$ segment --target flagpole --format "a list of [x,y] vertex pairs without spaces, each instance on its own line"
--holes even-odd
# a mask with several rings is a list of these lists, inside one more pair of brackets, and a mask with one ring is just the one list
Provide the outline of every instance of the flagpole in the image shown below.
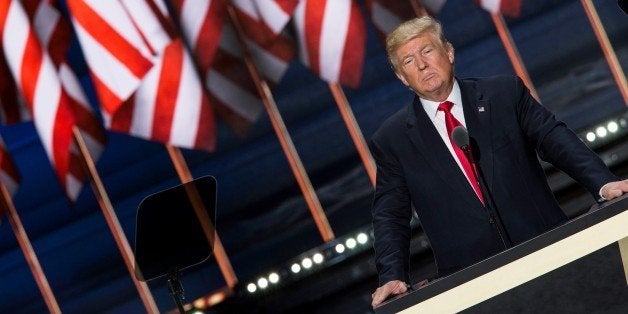
[[[204,233],[209,243],[213,243],[213,250],[217,263],[228,286],[231,293],[238,282],[237,277],[219,237],[206,211],[203,204],[198,191],[194,185],[186,185],[186,191],[191,202],[198,219],[201,223]],[[192,182],[193,177],[180,149],[166,143],[166,147],[180,179],[182,183]]]
[[333,232],[303,165],[285,125],[266,81],[263,79],[255,65],[247,46],[243,38],[244,32],[233,7],[231,1],[228,2],[228,12],[237,34],[238,41],[243,52],[245,62],[263,102],[265,108],[269,115],[271,123],[279,140],[281,146],[292,170],[321,236],[325,242],[332,241],[335,237]]
[[526,68],[523,62],[509,30],[506,24],[502,14],[497,12],[498,13],[491,13],[491,16],[511,63],[516,73],[523,81],[530,91],[531,95],[538,101],[540,102],[537,92],[529,76]]
[[376,168],[374,160],[359,126],[352,111],[342,87],[337,83],[328,83],[329,87],[332,93],[340,112],[346,126],[355,145],[372,185],[375,186],[376,182]]
[[135,258],[133,253],[115,212],[102,182],[79,129],[74,125],[73,130],[74,139],[79,149],[86,170],[89,176],[91,185],[99,205],[104,215],[109,228],[120,251],[126,266],[143,303],[147,313],[160,313],[151,293],[146,283],[138,280],[134,275],[134,270]]
[[38,259],[33,249],[32,245],[24,228],[18,214],[11,197],[4,183],[0,183],[0,190],[1,204],[7,214],[14,233],[21,249],[38,287],[43,297],[49,312],[52,313],[61,313],[60,308]]
[[420,0],[409,0],[414,11],[417,17],[420,17],[428,15],[428,13],[424,6],[422,5],[418,2]]
[[625,75],[619,63],[615,52],[609,40],[608,36],[600,19],[596,9],[591,0],[581,0],[582,4],[599,43],[602,49],[606,59],[626,106],[628,106],[628,83]]

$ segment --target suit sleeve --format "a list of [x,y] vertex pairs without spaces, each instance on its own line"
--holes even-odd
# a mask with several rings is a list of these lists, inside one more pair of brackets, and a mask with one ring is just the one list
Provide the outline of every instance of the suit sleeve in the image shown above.
[[515,81],[515,89],[518,96],[518,100],[516,109],[520,126],[530,142],[535,148],[541,159],[551,163],[581,184],[593,195],[596,200],[600,197],[598,193],[604,184],[618,179],[606,166],[596,153],[592,151],[561,121],[556,120],[555,116],[533,98],[521,80],[518,77]]
[[404,176],[398,160],[393,156],[389,148],[383,147],[374,139],[371,143],[373,155],[377,164],[377,179],[372,208],[374,239],[374,247],[380,286],[392,280],[399,280],[409,283],[409,250],[411,238],[410,220],[412,216],[411,212],[410,197]]

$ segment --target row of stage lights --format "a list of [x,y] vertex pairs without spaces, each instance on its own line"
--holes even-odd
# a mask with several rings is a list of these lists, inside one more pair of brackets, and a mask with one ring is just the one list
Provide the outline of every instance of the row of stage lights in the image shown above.
[[620,130],[624,129],[628,129],[628,122],[626,118],[618,118],[620,119],[610,121],[604,124],[596,126],[591,130],[586,133],[585,138],[589,143],[593,143],[600,140],[605,139],[607,136],[617,134]]
[[335,240],[326,244],[324,248],[320,249],[316,249],[302,254],[300,258],[290,263],[286,264],[285,268],[289,268],[289,271],[285,270],[279,272],[275,271],[271,272],[267,275],[261,276],[254,282],[251,282],[246,285],[246,290],[251,294],[265,290],[272,286],[278,285],[282,277],[291,277],[295,278],[323,265],[332,264],[340,258],[348,257],[349,253],[353,254],[371,247],[366,245],[369,243],[370,238],[367,232],[359,232],[355,237],[351,236]]

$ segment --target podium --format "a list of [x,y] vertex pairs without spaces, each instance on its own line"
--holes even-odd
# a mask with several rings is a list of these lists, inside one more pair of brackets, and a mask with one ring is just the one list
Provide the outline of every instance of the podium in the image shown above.
[[[488,303],[510,292],[519,293],[533,288],[535,282],[538,289],[545,289],[544,284],[539,284],[539,279],[552,275],[552,271],[567,267],[573,262],[580,259],[584,260],[595,251],[611,250],[615,257],[612,262],[604,261],[605,265],[614,269],[615,276],[605,276],[596,280],[612,280],[621,297],[628,296],[628,195],[624,195],[545,233],[446,277],[438,279],[419,289],[415,288],[406,294],[397,296],[376,308],[374,313],[450,313],[468,310],[472,312],[484,312],[492,310],[490,306],[478,310],[477,305]],[[584,272],[580,268],[574,277]],[[554,285],[558,278],[549,279]],[[591,286],[600,283],[591,281]]]

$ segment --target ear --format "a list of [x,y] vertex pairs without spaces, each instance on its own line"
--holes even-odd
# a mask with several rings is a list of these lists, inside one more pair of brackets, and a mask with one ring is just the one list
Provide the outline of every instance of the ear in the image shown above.
[[408,82],[403,75],[398,72],[395,72],[395,73],[398,78],[404,85],[409,87],[409,83]]
[[447,43],[446,49],[447,47],[447,52],[448,58],[450,62],[450,64],[454,64],[455,56],[454,49],[451,43]]

